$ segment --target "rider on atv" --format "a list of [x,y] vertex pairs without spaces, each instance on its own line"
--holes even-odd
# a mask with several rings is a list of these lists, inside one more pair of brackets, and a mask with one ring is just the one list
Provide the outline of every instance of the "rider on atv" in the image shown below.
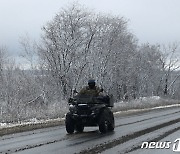
[[94,79],[90,79],[89,81],[88,79],[88,86],[87,86],[80,90],[80,93],[79,91],[78,95],[82,95],[95,96],[95,97],[99,96],[102,91],[103,93],[103,89],[102,89],[97,86],[96,87],[96,83]]
[[71,134],[76,130],[78,132],[83,132],[85,126],[99,126],[99,130],[101,133],[105,133],[108,131],[113,131],[114,129],[114,117],[112,112],[111,109],[113,107],[113,103],[110,98],[109,96],[105,96],[100,94],[103,90],[96,86],[95,80],[89,80],[88,82],[88,86],[84,87],[77,95],[72,98],[70,98],[68,102],[69,104],[69,111],[66,115],[65,126],[66,124],[66,131]]

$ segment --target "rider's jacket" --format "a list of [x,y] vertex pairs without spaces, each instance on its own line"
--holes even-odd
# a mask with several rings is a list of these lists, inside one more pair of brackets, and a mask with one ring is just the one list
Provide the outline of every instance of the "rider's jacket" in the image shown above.
[[89,88],[91,87],[87,86],[83,88],[82,88],[79,93],[81,95],[86,95],[95,96],[99,96],[99,94],[101,91],[102,90],[98,87],[96,86],[93,88]]

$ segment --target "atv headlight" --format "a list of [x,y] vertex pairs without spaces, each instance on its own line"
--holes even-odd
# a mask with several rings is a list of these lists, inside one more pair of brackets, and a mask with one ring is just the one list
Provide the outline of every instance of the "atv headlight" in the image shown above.
[[74,105],[70,105],[69,108],[70,112],[76,113],[77,111],[75,106]]

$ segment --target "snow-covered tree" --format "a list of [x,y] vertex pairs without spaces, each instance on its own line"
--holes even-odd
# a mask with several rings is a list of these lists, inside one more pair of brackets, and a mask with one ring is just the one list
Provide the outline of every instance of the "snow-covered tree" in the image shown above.
[[163,46],[162,52],[163,56],[163,79],[162,77],[163,85],[163,91],[164,95],[173,95],[174,91],[174,89],[173,87],[176,82],[177,80],[178,82],[179,76],[178,70],[180,67],[180,62],[179,58],[180,54],[179,44],[175,43],[167,46]]

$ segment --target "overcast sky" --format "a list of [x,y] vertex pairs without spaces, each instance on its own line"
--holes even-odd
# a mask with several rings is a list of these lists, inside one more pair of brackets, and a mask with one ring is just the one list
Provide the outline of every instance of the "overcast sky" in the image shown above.
[[[129,20],[128,28],[138,39],[140,43],[144,43],[148,42],[151,44],[166,44],[176,42],[180,42],[180,0],[79,0],[78,2],[83,5],[90,9],[92,9],[97,12],[108,13],[110,14],[122,16]],[[19,42],[19,38],[27,33],[34,39],[38,40],[41,32],[41,28],[45,23],[53,18],[55,14],[59,12],[61,8],[66,6],[74,2],[74,0],[0,0],[0,46],[3,45],[7,46],[12,55],[16,55],[20,48]]]

